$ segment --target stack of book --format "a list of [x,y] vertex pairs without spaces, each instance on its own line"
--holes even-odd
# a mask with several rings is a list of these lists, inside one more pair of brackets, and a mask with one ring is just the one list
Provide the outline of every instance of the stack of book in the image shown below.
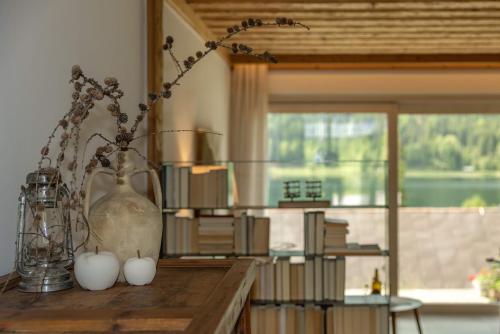
[[167,255],[182,255],[198,253],[198,223],[196,219],[194,219],[183,217],[177,217],[172,213],[168,213],[166,216],[166,220],[164,232],[167,235],[163,237],[163,252]]
[[346,220],[340,219],[326,218],[324,224],[325,231],[324,238],[324,252],[326,253],[340,249],[346,248],[346,236],[348,232],[348,223]]
[[162,184],[164,204],[165,208],[226,208],[228,205],[228,174],[227,169],[221,166],[213,167],[200,166],[188,167],[178,167],[171,164],[165,164],[162,169]]
[[236,254],[245,255],[258,255],[262,256],[269,253],[269,239],[270,219],[267,217],[254,217],[245,213],[234,219],[234,250]]
[[202,216],[198,218],[190,218],[178,217],[173,213],[165,213],[165,220],[163,242],[163,254],[168,255],[179,255],[212,254],[221,255],[225,254],[252,255],[263,256],[269,254],[269,237],[270,219],[267,217],[256,217],[244,215],[235,219],[233,216]]
[[345,257],[326,257],[323,261],[323,299],[331,301],[343,301],[345,297]]
[[304,247],[305,255],[318,255],[323,254],[324,242],[324,237],[325,233],[324,228],[325,215],[323,211],[317,211],[315,212],[306,212],[304,215]]
[[384,334],[389,334],[388,317],[388,308],[381,306],[335,306],[327,309],[326,314],[326,333],[329,334]]
[[[341,257],[332,257],[324,258],[316,256],[303,258],[301,257],[286,257],[276,258],[274,264],[270,260],[266,262],[262,262],[257,266],[258,276],[254,284],[255,290],[261,292],[254,295],[253,299],[265,301],[288,302],[317,301],[315,302],[332,301],[340,301],[344,300],[345,281],[345,258]],[[275,295],[270,295],[271,291],[274,291]],[[270,293],[262,293],[267,290]]]
[[166,208],[189,208],[189,187],[191,168],[189,167],[177,167],[169,164],[163,166],[162,175],[162,184],[164,204]]
[[324,312],[319,306],[307,305],[305,307],[292,305],[274,306],[253,306],[251,312],[251,323],[252,333],[265,334],[280,334],[278,333],[295,334],[324,333]]
[[234,249],[233,239],[234,229],[233,223],[234,217],[232,216],[203,216],[198,218],[198,248],[200,254],[232,254]]
[[228,194],[227,169],[223,168],[209,169],[202,169],[198,168],[199,172],[194,166],[190,174],[189,187],[189,207],[198,209],[205,208],[213,209],[216,208],[227,208],[228,204]]
[[322,257],[306,257],[304,265],[304,292],[303,299],[306,301],[317,301],[319,302],[323,300],[323,278],[322,273],[323,261]]
[[269,257],[261,257],[255,259],[257,264],[256,269],[256,277],[252,289],[251,293],[251,297],[253,300],[270,301],[275,300],[275,266],[273,262],[273,258]]

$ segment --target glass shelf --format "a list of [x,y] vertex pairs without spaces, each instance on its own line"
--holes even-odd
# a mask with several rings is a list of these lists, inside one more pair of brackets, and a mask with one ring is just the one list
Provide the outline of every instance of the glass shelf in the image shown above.
[[[209,164],[192,161],[183,162],[177,161],[170,161],[163,164],[162,170],[166,171],[166,166],[173,166],[179,168],[222,168],[227,170],[227,205],[217,208],[248,209],[272,209],[279,208],[279,202],[286,200],[284,192],[285,182],[290,181],[296,181],[299,188],[295,201],[307,201],[313,199],[306,197],[307,190],[306,181],[321,181],[321,196],[317,197],[315,201],[326,201],[330,204],[327,208],[387,208],[387,160],[344,160],[342,161],[322,161],[306,163],[300,162],[254,161],[216,161]],[[174,209],[190,208],[186,205],[182,207],[166,207]],[[164,182],[170,178],[163,177]]]
[[[332,206],[321,208],[304,207],[302,208],[281,208],[277,206],[238,206],[215,208],[201,208],[201,210],[229,210],[227,211],[236,210],[309,210],[332,209],[386,209],[390,208],[386,205],[354,205],[350,206],[346,205],[344,206]],[[175,212],[179,210],[189,210],[194,208],[168,208],[161,211],[165,213],[171,212]]]
[[390,306],[390,297],[383,295],[366,295],[362,296],[352,295],[347,295],[343,301],[330,300],[316,301],[307,301],[303,300],[293,301],[286,301],[264,300],[252,300],[252,305],[274,305],[278,306],[285,305],[297,305],[301,306],[310,305],[325,306],[325,307],[338,305],[339,306],[383,306]]

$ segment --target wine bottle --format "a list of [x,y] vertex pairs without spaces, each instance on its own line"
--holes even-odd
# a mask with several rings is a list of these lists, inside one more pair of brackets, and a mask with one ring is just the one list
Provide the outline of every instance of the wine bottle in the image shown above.
[[375,273],[372,282],[372,289],[371,293],[375,295],[380,295],[381,293],[382,288],[382,284],[380,280],[379,279],[378,269],[375,269]]

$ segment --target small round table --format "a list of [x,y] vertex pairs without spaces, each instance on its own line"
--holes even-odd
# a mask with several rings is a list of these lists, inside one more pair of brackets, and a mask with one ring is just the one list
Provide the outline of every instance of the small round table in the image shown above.
[[422,334],[422,331],[418,309],[423,305],[421,301],[415,299],[400,297],[396,297],[392,296],[390,300],[390,311],[391,315],[392,323],[393,334],[396,334],[396,315],[397,313],[413,311],[417,325],[419,334]]

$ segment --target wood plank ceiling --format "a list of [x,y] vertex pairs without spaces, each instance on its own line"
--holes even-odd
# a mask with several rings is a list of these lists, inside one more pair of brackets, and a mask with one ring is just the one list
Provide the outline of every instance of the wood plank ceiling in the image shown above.
[[[270,27],[260,27],[239,35],[237,41],[251,46],[259,50],[268,50],[280,58],[291,62],[359,60],[373,59],[417,61],[421,60],[445,61],[451,59],[458,61],[498,62],[500,58],[500,0],[481,1],[477,0],[377,0],[372,1],[362,0],[304,1],[268,0],[184,0],[211,35],[222,36],[227,27],[250,17],[271,21],[278,16],[289,17],[310,26],[311,30]],[[237,61],[243,58],[232,58]]]

